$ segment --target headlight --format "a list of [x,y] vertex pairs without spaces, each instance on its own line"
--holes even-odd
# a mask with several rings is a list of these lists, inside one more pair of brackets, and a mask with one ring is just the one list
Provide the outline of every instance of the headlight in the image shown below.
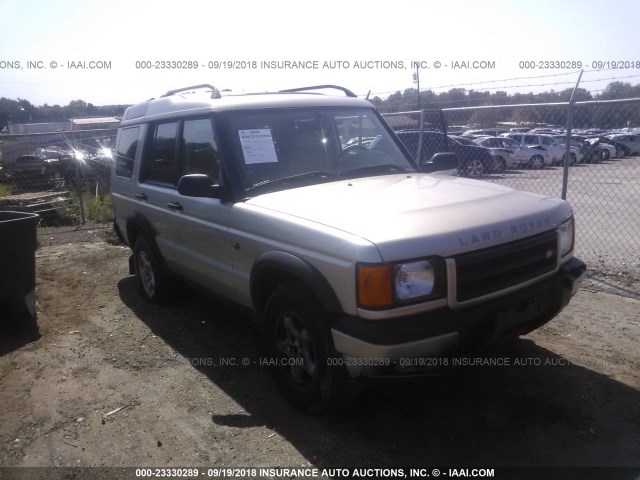
[[400,301],[404,301],[420,297],[424,297],[429,295],[433,292],[435,285],[435,275],[433,267],[427,260],[397,265],[395,267],[395,290],[396,296]]
[[393,306],[430,300],[443,297],[445,292],[444,275],[444,268],[442,260],[438,258],[431,258],[422,260],[391,265],[386,264],[370,265],[362,264],[358,266],[358,304],[365,308],[389,308]]
[[573,250],[574,244],[574,221],[573,217],[562,224],[558,230],[560,241],[560,255],[561,257]]

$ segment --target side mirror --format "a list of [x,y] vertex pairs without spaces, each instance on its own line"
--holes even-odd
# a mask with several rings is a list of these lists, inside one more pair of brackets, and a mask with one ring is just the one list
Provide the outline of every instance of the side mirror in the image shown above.
[[181,195],[191,197],[197,197],[218,198],[220,190],[220,185],[212,180],[208,175],[202,174],[190,174],[181,177],[178,184],[178,193]]
[[441,152],[433,155],[430,161],[420,163],[420,170],[426,173],[442,172],[446,171],[457,170],[459,165],[459,160],[457,154],[452,152]]

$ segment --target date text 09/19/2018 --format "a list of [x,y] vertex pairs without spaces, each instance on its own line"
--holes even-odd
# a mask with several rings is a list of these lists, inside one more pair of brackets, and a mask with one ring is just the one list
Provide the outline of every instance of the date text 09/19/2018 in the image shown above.
[[567,70],[588,68],[595,69],[640,69],[640,60],[597,60],[591,61],[569,60],[520,60],[517,68],[531,70],[535,69],[548,70],[552,69],[563,70]]

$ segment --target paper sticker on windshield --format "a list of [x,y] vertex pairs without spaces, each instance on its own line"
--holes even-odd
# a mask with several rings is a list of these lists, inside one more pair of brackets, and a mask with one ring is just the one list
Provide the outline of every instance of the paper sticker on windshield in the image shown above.
[[278,161],[274,143],[270,129],[252,129],[250,130],[240,130],[238,131],[244,157],[246,164],[277,163]]

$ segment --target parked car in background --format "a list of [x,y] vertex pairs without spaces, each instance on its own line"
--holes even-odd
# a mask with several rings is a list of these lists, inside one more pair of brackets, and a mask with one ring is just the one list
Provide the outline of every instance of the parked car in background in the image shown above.
[[[508,138],[511,138],[521,145],[534,146],[540,146],[548,152],[551,160],[550,163],[551,165],[564,163],[564,157],[566,153],[566,149],[564,145],[558,143],[551,135],[535,134],[509,133],[502,135]],[[580,149],[576,147],[571,147],[571,158],[570,163],[575,163],[577,162]]]
[[478,144],[492,151],[497,162],[507,168],[522,167],[539,168],[543,165],[551,162],[549,154],[545,149],[526,146],[521,145],[511,138],[503,137],[489,137],[478,140]]
[[631,154],[636,154],[640,153],[640,135],[620,134],[616,134],[612,135],[607,135],[608,138],[625,146],[630,150]]
[[[470,177],[478,177],[493,170],[494,168],[494,159],[488,150],[477,145],[472,146],[468,145],[464,145],[450,138],[447,138],[442,132],[424,131],[421,152],[419,162],[427,161],[437,153],[444,152],[453,152],[458,155],[459,161],[458,174]],[[420,132],[416,130],[408,130],[395,132],[409,151],[414,159],[417,157]]]
[[583,156],[582,163],[597,163],[616,157],[616,150],[614,146],[600,142],[600,137],[593,137],[591,138],[586,138],[584,141],[582,150]]
[[600,141],[600,145],[612,145],[615,149],[615,158],[621,159],[627,156],[631,155],[631,149],[626,145],[610,138],[605,136],[600,136],[602,137],[598,137]]
[[13,162],[6,165],[4,170],[7,177],[22,190],[46,188],[53,186],[60,176],[59,173],[61,169],[60,162],[57,158],[45,158],[35,155],[22,155]]
[[504,133],[508,133],[510,129],[504,128],[490,128],[488,129],[471,129],[464,132],[463,136],[498,136]]
[[[491,149],[487,149],[489,153],[493,158],[493,162],[488,172],[501,172],[505,171],[507,167],[504,158],[504,154],[502,153],[495,152]],[[489,137],[480,137],[475,140],[471,140],[469,137],[456,135],[449,135],[448,138],[462,145],[466,145],[472,147],[482,146],[483,148],[487,148],[479,144],[478,141]]]

